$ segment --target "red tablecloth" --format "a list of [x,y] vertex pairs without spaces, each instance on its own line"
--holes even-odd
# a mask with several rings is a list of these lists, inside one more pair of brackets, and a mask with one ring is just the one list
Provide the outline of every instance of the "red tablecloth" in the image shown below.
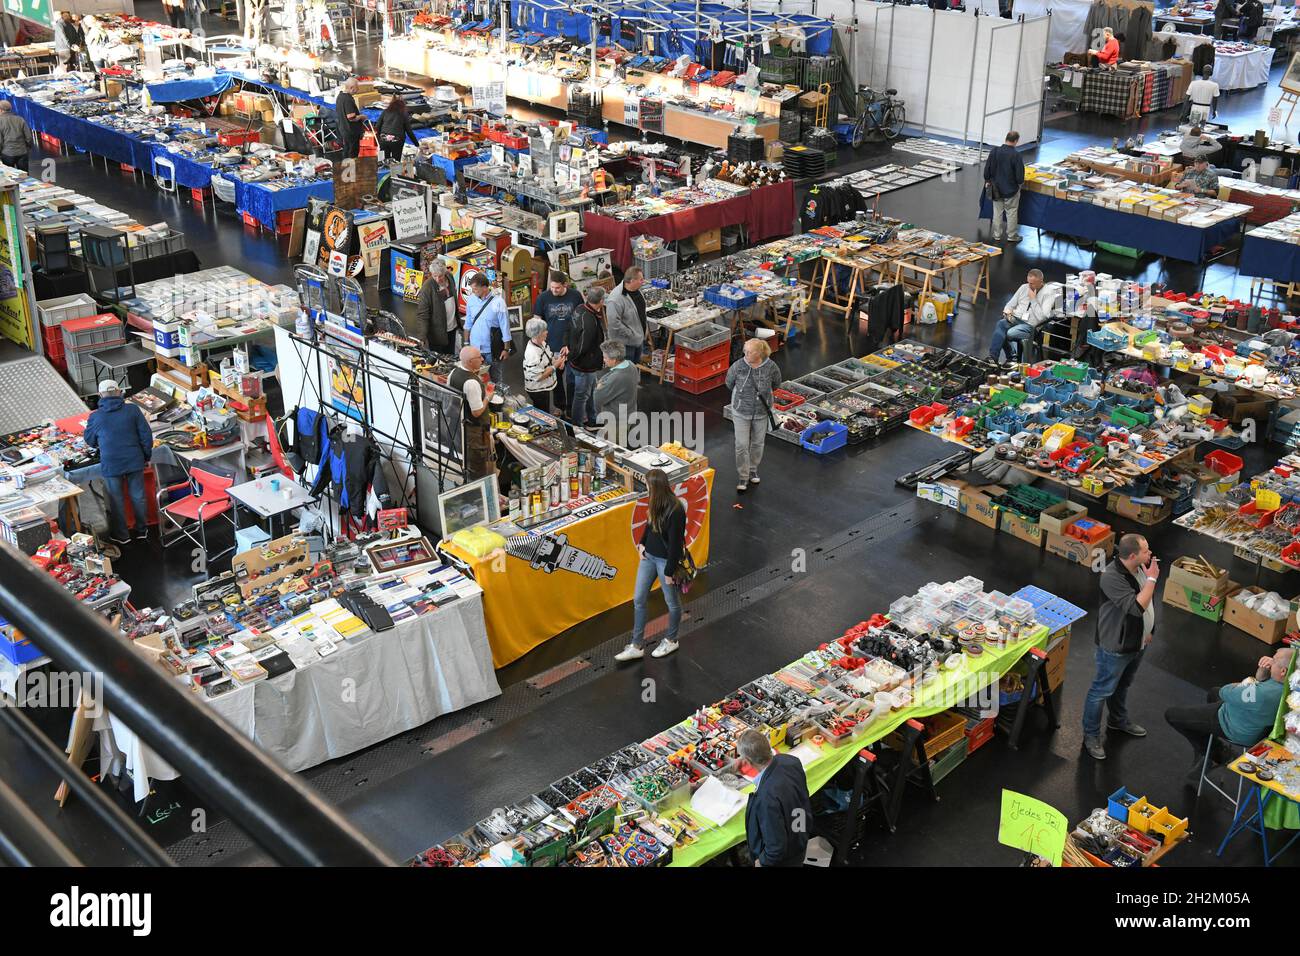
[[671,241],[687,238],[711,229],[740,224],[746,225],[750,244],[791,234],[795,217],[793,181],[786,181],[760,188],[740,197],[693,207],[636,222],[626,222],[589,212],[584,217],[584,251],[601,248],[613,249],[612,260],[624,270],[632,263],[630,241],[634,236],[650,234]]

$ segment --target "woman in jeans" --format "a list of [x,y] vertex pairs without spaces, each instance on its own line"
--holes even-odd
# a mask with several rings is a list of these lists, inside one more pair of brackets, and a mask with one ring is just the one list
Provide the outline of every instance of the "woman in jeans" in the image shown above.
[[656,468],[646,472],[649,500],[646,530],[638,549],[641,555],[634,592],[634,623],[631,642],[614,659],[621,662],[644,658],[646,606],[654,581],[658,577],[669,613],[668,627],[663,638],[651,653],[658,659],[678,650],[677,636],[682,612],[679,590],[673,580],[684,552],[686,519],[685,508],[675,495],[664,471]]
[[725,381],[726,386],[731,389],[731,403],[735,433],[735,455],[738,474],[737,493],[744,494],[750,485],[759,485],[758,469],[763,455],[766,435],[771,417],[773,390],[782,381],[782,374],[776,363],[770,359],[771,349],[764,340],[753,338],[745,342],[742,360],[733,363],[728,370]]

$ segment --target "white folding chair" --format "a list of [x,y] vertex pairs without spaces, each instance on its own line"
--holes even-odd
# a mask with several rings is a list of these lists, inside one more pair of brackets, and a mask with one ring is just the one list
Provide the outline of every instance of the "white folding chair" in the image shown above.
[[[174,162],[164,157],[155,156],[153,161],[155,181],[159,189],[167,193],[176,194],[177,190],[176,175]],[[164,178],[160,171],[168,173]]]

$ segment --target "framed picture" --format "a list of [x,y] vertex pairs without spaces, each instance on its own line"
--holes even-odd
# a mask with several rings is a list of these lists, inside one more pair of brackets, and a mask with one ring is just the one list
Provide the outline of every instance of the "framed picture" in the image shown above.
[[439,518],[444,538],[448,538],[461,530],[497,521],[500,516],[497,477],[495,473],[442,493],[438,497]]
[[1282,89],[1295,94],[1300,94],[1300,51],[1292,56],[1285,73],[1280,81],[1280,85]]
[[522,332],[524,328],[523,308],[521,304],[520,306],[509,306],[507,310],[509,318],[509,326],[512,332]]
[[403,571],[431,563],[442,563],[427,538],[419,537],[379,543],[368,548],[367,553],[376,572],[380,574],[396,571]]

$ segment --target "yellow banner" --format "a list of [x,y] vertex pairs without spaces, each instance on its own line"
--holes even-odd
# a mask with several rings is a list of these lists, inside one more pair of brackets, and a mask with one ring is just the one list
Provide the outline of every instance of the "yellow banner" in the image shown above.
[[[512,548],[517,554],[496,554],[476,559],[447,542],[442,546],[472,567],[477,583],[483,588],[487,632],[496,668],[503,667],[570,627],[632,600],[640,557],[637,548],[646,526],[647,498],[610,508],[558,530],[531,558],[515,556],[524,549]],[[687,546],[696,564],[702,567],[709,554],[710,503],[714,471],[710,469],[676,484],[675,491],[687,509]]]
[[3,215],[3,235],[0,239],[0,334],[26,348],[34,349],[33,331],[25,286],[25,264],[26,258],[23,238],[19,228],[18,211],[14,204],[18,190],[6,188],[0,191],[0,209]]

